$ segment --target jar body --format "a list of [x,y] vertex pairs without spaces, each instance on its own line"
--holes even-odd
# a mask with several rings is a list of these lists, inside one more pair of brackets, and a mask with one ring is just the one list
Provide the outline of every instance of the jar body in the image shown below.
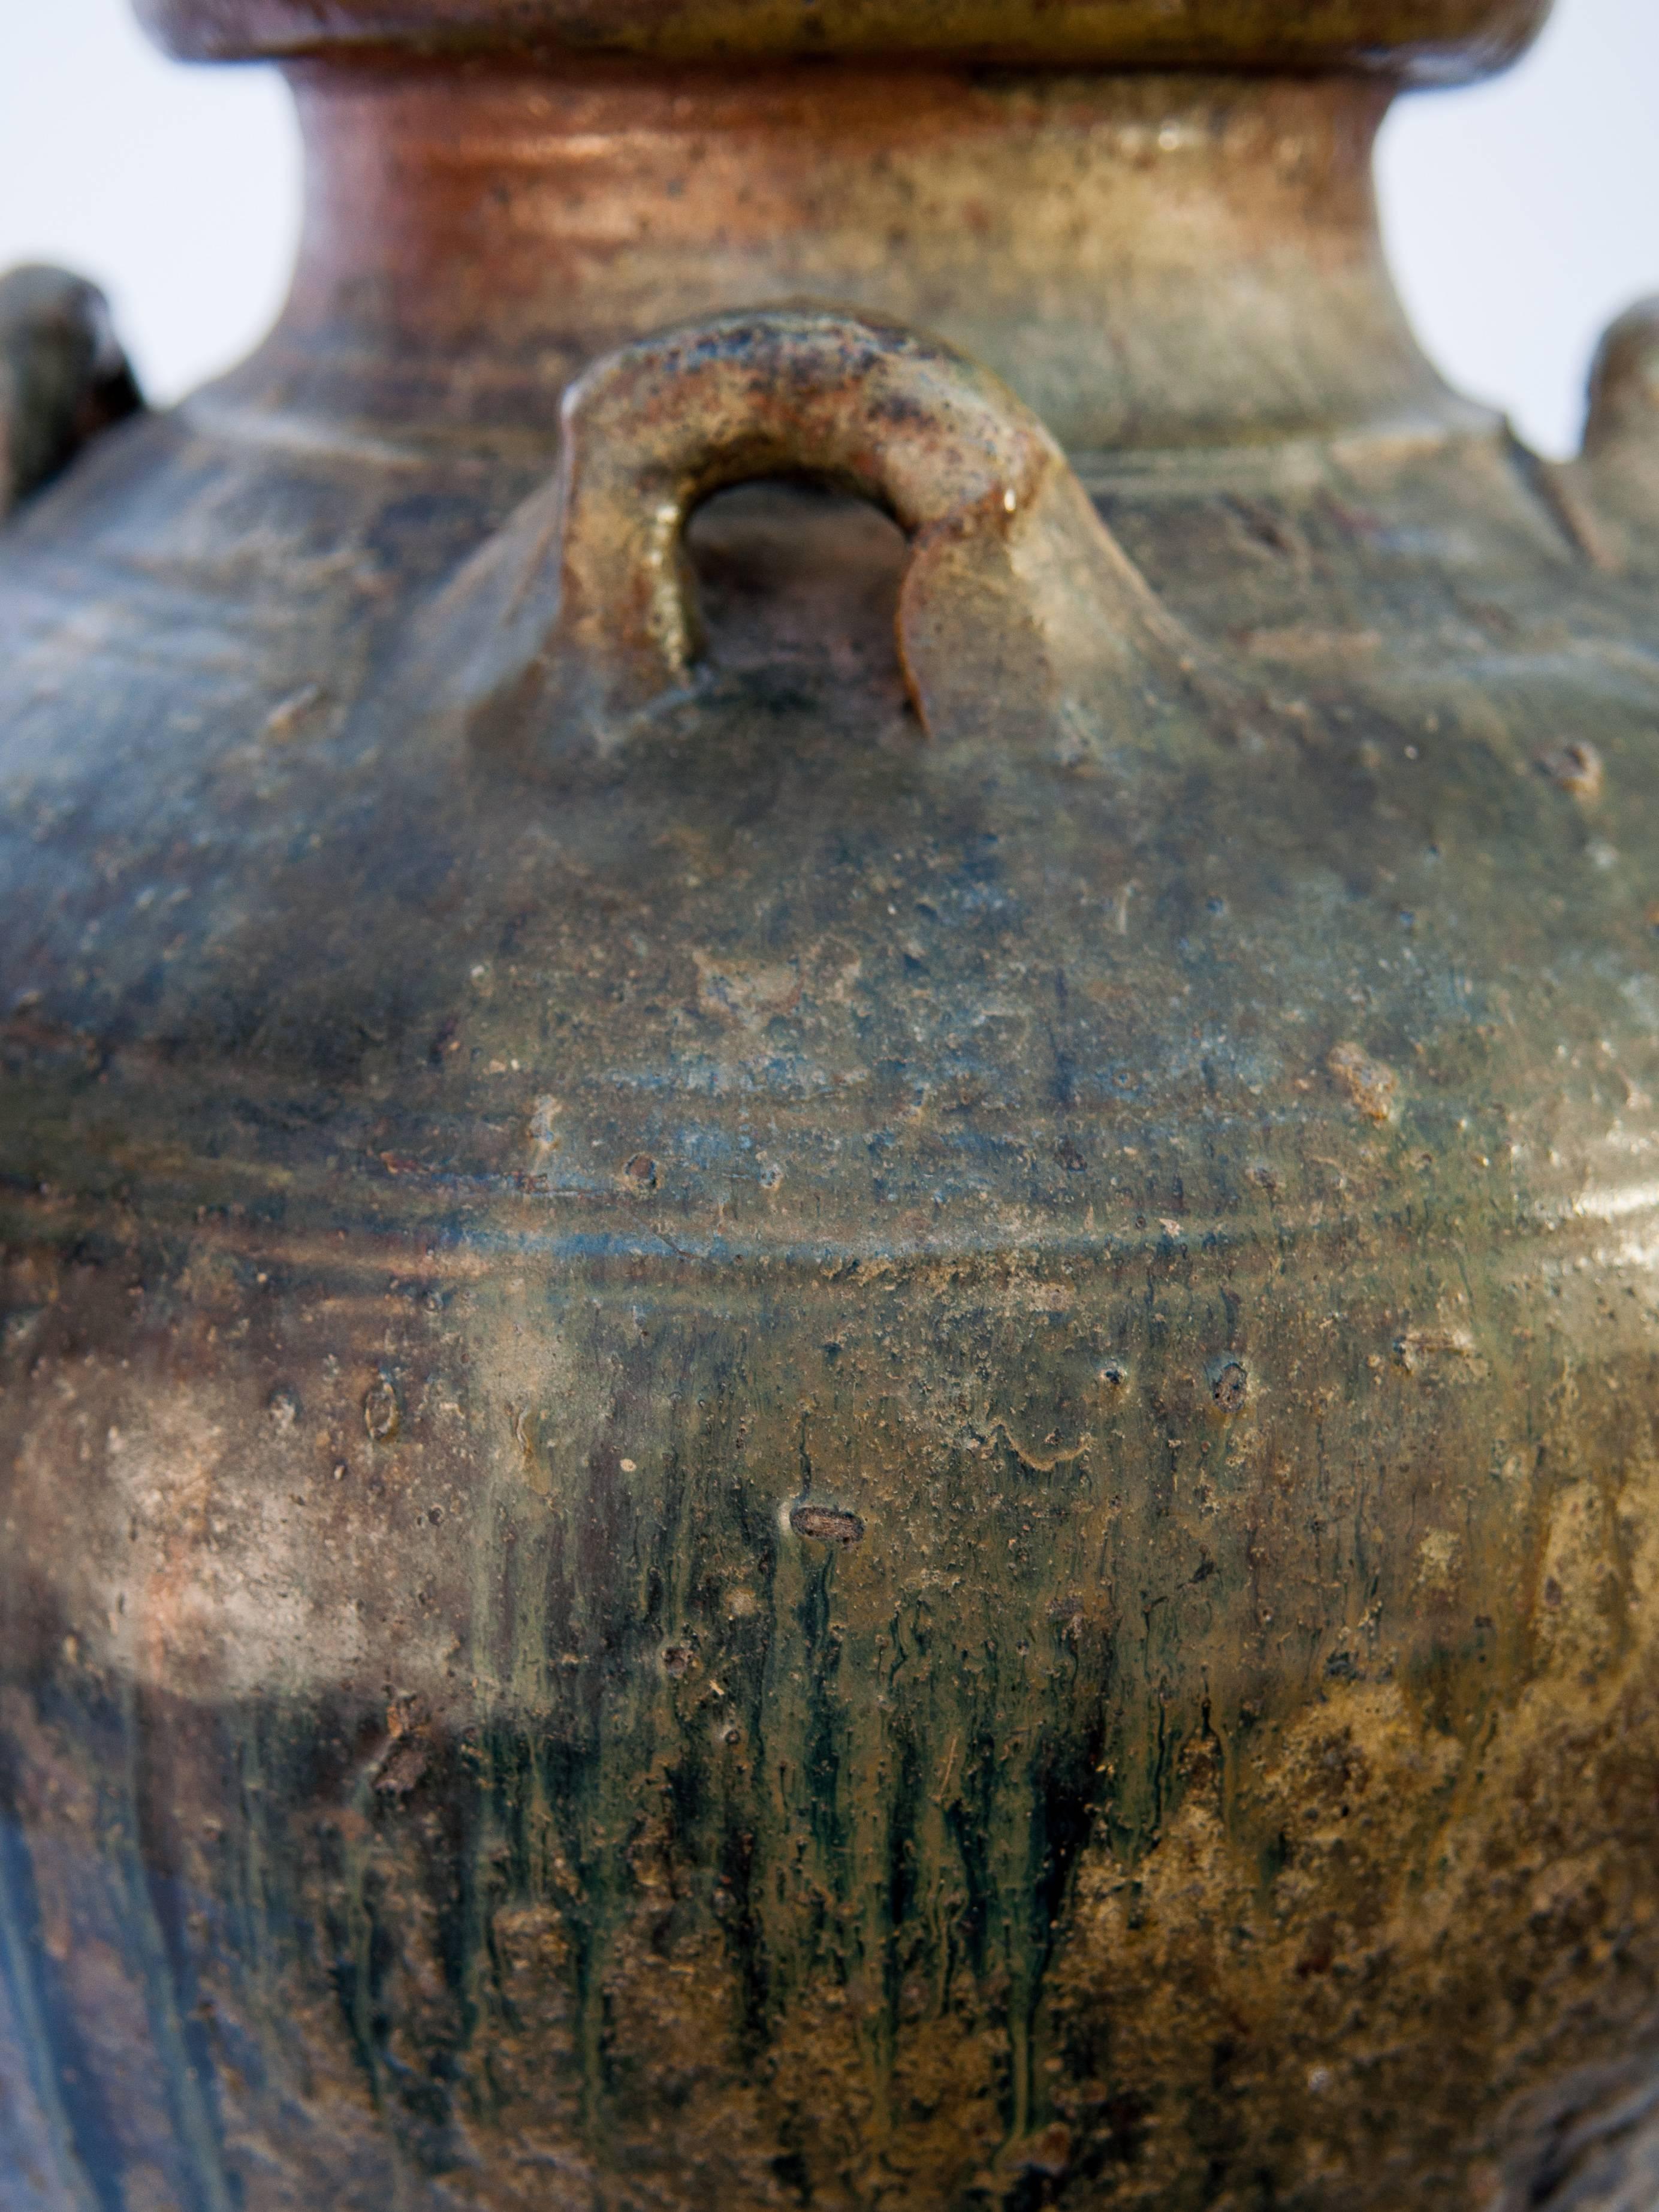
[[775,484],[707,510],[695,548],[710,635],[696,678],[589,744],[505,749],[435,706],[477,561],[549,466],[547,446],[334,431],[214,398],[120,432],[5,538],[6,1032],[3,2056],[23,2203],[526,2205],[1520,2203],[1640,2144],[1626,2116],[1651,2063],[1656,1666],[1652,1279],[1654,547],[1638,498],[1544,471],[1469,415],[1080,462],[1091,509],[1150,599],[1146,672],[1098,714],[942,707],[889,643],[904,550],[855,503]]

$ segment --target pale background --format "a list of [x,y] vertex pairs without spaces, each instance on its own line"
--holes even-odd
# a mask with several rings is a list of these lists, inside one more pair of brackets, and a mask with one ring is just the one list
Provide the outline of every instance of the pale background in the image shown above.
[[[1535,52],[1510,76],[1472,91],[1416,96],[1397,106],[1382,140],[1379,173],[1388,233],[1404,295],[1428,348],[1455,383],[1505,408],[1530,441],[1554,455],[1571,450],[1579,432],[1584,374],[1599,331],[1617,310],[1659,285],[1659,0],[1561,0]],[[104,285],[150,396],[168,400],[246,351],[276,313],[295,243],[299,150],[283,86],[269,71],[185,69],[161,61],[130,24],[125,0],[0,0],[0,264],[46,258],[74,265]]]

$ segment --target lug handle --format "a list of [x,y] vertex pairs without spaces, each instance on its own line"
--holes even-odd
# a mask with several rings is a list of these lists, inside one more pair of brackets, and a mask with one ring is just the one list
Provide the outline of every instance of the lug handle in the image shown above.
[[895,325],[830,307],[799,307],[725,314],[631,344],[593,364],[565,396],[559,471],[469,563],[422,627],[428,661],[477,739],[532,757],[580,744],[611,752],[663,702],[682,696],[693,678],[698,634],[683,539],[688,518],[716,489],[758,477],[810,474],[866,495],[890,512],[911,541],[897,617],[899,656],[910,699],[928,734],[1024,733],[1079,714],[1143,719],[1146,684],[1179,683],[1185,641],[1103,526],[1052,435],[997,378],[940,342]]

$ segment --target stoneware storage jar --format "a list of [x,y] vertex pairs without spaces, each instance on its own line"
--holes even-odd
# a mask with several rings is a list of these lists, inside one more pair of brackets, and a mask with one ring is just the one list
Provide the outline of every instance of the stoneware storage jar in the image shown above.
[[1644,2212],[1659,2189],[1659,323],[1634,313],[1603,348],[1583,458],[1547,466],[1425,365],[1381,264],[1368,170],[1373,130],[1399,86],[1478,75],[1526,44],[1537,0],[143,0],[175,54],[281,58],[310,145],[304,248],[288,310],[250,362],[170,413],[144,413],[95,293],[38,269],[0,287],[0,2206],[18,2212]]

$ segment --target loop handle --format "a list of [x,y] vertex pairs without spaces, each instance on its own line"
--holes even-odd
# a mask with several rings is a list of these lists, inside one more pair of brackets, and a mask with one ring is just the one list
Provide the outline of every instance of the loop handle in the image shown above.
[[476,736],[534,751],[584,741],[611,751],[654,702],[684,691],[691,677],[697,633],[683,546],[686,520],[699,502],[722,487],[768,476],[809,473],[868,496],[892,514],[912,544],[898,612],[898,651],[911,701],[929,735],[1024,732],[1073,712],[1139,711],[1146,683],[1182,659],[1180,635],[1103,526],[1054,439],[999,379],[934,339],[840,310],[805,307],[727,314],[631,344],[593,365],[565,396],[560,469],[458,578],[434,618],[444,665]]

